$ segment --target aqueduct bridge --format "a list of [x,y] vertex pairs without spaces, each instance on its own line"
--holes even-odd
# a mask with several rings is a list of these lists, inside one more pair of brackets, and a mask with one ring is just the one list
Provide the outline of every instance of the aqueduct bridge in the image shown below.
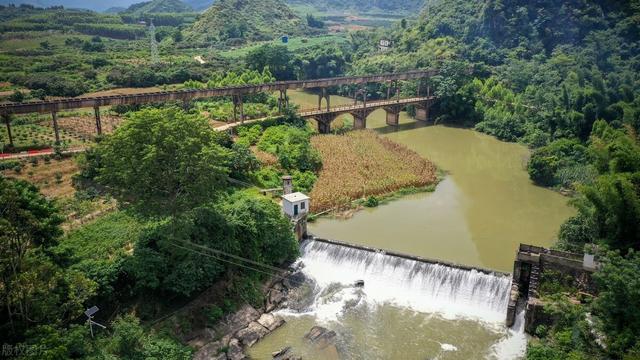
[[[234,105],[234,119],[244,121],[243,102],[243,95],[247,95],[265,92],[279,92],[279,111],[288,105],[287,89],[320,89],[317,109],[301,111],[300,116],[317,120],[320,133],[329,133],[331,123],[339,114],[351,113],[354,118],[354,128],[358,129],[366,127],[366,118],[374,109],[383,108],[387,111],[387,124],[397,125],[399,112],[405,105],[414,105],[416,109],[416,119],[427,121],[429,107],[434,99],[430,94],[429,86],[421,97],[419,93],[422,86],[418,85],[418,95],[409,99],[400,99],[399,81],[427,79],[437,74],[437,70],[417,70],[406,72],[374,75],[341,77],[308,80],[288,81],[281,81],[269,83],[232,86],[206,89],[190,89],[169,91],[149,92],[104,96],[89,96],[30,102],[0,104],[0,113],[7,127],[10,143],[13,143],[10,126],[12,114],[42,113],[52,113],[53,128],[56,134],[56,141],[59,142],[57,115],[58,111],[86,108],[94,108],[97,134],[101,134],[102,128],[100,117],[100,107],[104,106],[145,104],[172,101],[181,101],[185,103],[195,99],[218,97],[231,97]],[[353,106],[331,107],[327,88],[344,85],[356,85],[360,88],[355,93],[355,102]],[[362,87],[368,83],[387,83],[387,100],[367,102],[367,94]],[[326,102],[326,107],[321,106],[323,98]]]

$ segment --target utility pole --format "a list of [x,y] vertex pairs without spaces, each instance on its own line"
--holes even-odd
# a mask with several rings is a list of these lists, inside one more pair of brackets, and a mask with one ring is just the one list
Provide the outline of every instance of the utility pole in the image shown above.
[[151,59],[151,63],[155,65],[159,62],[159,57],[157,44],[156,37],[155,27],[152,20],[151,20],[149,29],[150,37],[150,43]]

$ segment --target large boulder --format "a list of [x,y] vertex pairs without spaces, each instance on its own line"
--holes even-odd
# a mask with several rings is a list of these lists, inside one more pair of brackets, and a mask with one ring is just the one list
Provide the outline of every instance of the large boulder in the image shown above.
[[228,347],[227,354],[227,359],[230,360],[241,360],[246,359],[246,355],[245,355],[242,347],[240,344],[239,340],[234,338],[230,340]]
[[227,359],[226,353],[221,351],[224,346],[221,340],[220,341],[212,342],[205,345],[198,350],[193,356],[193,360],[223,360]]
[[279,316],[268,313],[264,313],[257,321],[260,325],[269,330],[269,332],[273,331],[284,324],[285,322],[286,321]]
[[200,348],[212,342],[217,338],[216,333],[213,329],[208,328],[204,328],[192,334],[193,335],[187,342],[191,347],[196,348]]
[[220,323],[216,328],[216,332],[219,334],[231,334],[236,332],[241,329],[245,328],[252,322],[256,320],[260,317],[260,313],[256,309],[249,305],[245,304],[237,311],[232,315],[227,318],[226,321]]
[[278,286],[271,289],[268,294],[266,300],[265,311],[270,312],[276,309],[286,298],[286,290],[281,284],[277,284]]
[[315,326],[310,329],[310,331],[303,337],[312,343],[318,348],[321,349],[325,348],[329,346],[334,346],[337,335],[333,330],[329,330],[325,328],[319,326]]
[[236,337],[240,342],[244,348],[250,347],[254,344],[259,340],[269,333],[269,330],[257,322],[253,321],[247,327],[241,330],[236,333]]

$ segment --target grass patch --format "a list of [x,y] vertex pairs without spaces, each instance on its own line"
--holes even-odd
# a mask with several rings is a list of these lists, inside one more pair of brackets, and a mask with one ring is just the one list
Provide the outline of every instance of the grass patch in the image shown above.
[[139,220],[125,211],[119,211],[104,216],[94,222],[69,233],[61,242],[56,250],[68,253],[74,261],[80,262],[89,260],[104,261],[109,261],[124,256],[132,251],[134,244],[144,227],[145,223]]
[[402,196],[419,190],[424,191],[430,186],[435,186],[438,176],[434,165],[410,149],[379,136],[375,132],[367,130],[349,132],[343,135],[324,135],[314,136],[311,140],[313,147],[319,151],[323,161],[323,167],[310,195],[312,199],[311,211],[316,213],[336,208],[350,208],[353,200],[366,199],[371,196],[378,197],[378,202],[392,200],[394,196]]
[[99,284],[99,292],[109,297],[116,291],[114,285],[120,276],[124,262],[128,256],[132,255],[134,246],[144,229],[146,224],[125,211],[120,211],[103,216],[92,223],[73,231],[63,238],[58,246],[54,249],[55,253],[68,262],[67,266],[82,271]]

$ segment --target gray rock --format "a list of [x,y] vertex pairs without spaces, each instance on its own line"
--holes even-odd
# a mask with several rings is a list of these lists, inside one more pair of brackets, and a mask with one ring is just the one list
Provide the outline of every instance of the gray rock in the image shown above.
[[313,343],[317,348],[321,349],[330,346],[334,345],[337,335],[334,331],[318,326],[315,326],[310,329],[310,331],[303,337]]
[[276,360],[301,360],[302,358],[293,354],[291,347],[286,347],[282,349],[273,353],[272,354],[273,359]]
[[286,298],[286,294],[285,290],[281,290],[274,288],[269,291],[267,298],[267,299],[265,308],[266,312],[270,312],[276,309]]
[[283,348],[278,351],[272,353],[272,357],[275,358],[281,357],[290,352],[291,348],[290,346]]
[[228,360],[242,360],[246,358],[246,355],[244,354],[243,349],[240,345],[239,340],[234,338],[235,339],[231,339],[228,346],[227,357]]
[[270,332],[268,330],[257,322],[251,322],[247,327],[241,330],[236,333],[236,337],[240,342],[244,348],[250,347]]
[[285,320],[283,319],[279,316],[268,313],[264,313],[257,321],[258,323],[270,331],[273,331],[285,323]]
[[[211,342],[201,347],[193,356],[193,360],[200,360],[221,359],[226,359],[226,354],[219,351],[223,346],[219,340],[215,342]],[[219,356],[222,355],[222,357]]]
[[306,282],[306,276],[300,271],[298,271],[288,276],[284,279],[282,283],[284,287],[288,289],[300,287],[299,286]]
[[228,317],[226,321],[220,323],[216,328],[216,332],[219,334],[232,334],[236,332],[241,329],[245,328],[252,322],[256,320],[260,317],[260,313],[255,309],[249,305],[243,305],[239,310],[229,317]]
[[189,346],[196,348],[200,348],[215,340],[216,338],[216,334],[214,330],[209,328],[205,328],[193,334],[193,338],[188,341]]

